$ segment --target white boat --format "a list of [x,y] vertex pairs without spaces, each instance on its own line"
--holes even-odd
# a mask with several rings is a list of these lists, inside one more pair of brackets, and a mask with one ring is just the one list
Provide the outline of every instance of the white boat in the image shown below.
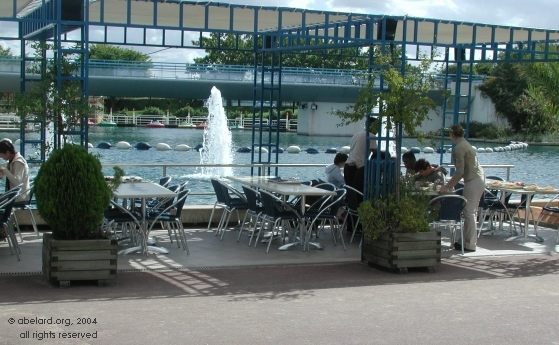
[[178,125],[178,128],[196,128],[196,125],[191,122],[190,122],[186,120],[182,122]]

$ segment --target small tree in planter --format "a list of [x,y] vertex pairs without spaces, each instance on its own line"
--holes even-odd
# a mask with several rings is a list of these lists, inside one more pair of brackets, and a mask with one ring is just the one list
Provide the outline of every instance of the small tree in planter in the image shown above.
[[109,206],[112,193],[110,185],[105,181],[98,158],[87,152],[83,147],[66,144],[63,148],[55,150],[41,167],[35,180],[35,192],[38,210],[41,216],[52,229],[52,234],[45,234],[43,242],[43,272],[49,280],[60,280],[61,286],[68,285],[70,280],[98,280],[103,283],[108,279],[116,279],[117,240],[109,240],[101,230],[101,225],[105,209]]
[[[375,190],[382,198],[364,201],[359,208],[360,219],[364,230],[364,242],[362,248],[362,258],[368,262],[403,271],[410,267],[436,267],[440,261],[440,233],[431,231],[429,227],[430,214],[428,198],[397,183],[391,188],[395,181],[400,181],[400,169],[395,169],[393,179],[385,179],[391,183],[373,187],[372,181],[365,181],[365,186]],[[416,130],[428,117],[429,112],[437,109],[437,103],[427,94],[434,89],[438,89],[444,97],[449,93],[432,73],[434,60],[424,55],[417,65],[404,64],[401,57],[402,52],[399,47],[390,48],[390,53],[384,53],[378,45],[374,52],[374,63],[377,69],[365,76],[367,81],[361,90],[354,105],[349,106],[343,110],[335,110],[331,112],[342,119],[341,126],[360,121],[370,116],[375,107],[379,108],[378,117],[370,123],[373,129],[379,128],[379,122],[383,123],[388,130],[395,129],[395,133],[400,133],[402,128],[409,136],[420,135]],[[435,254],[427,260],[412,261],[421,253]],[[379,90],[375,84],[381,78],[384,84],[384,89]],[[396,157],[400,157],[401,149],[400,145],[396,145]],[[428,239],[428,243],[419,244],[420,239]]]
[[358,211],[363,228],[363,240],[362,253],[363,259],[369,263],[406,272],[408,267],[427,267],[430,271],[440,265],[441,255],[441,233],[432,229],[430,225],[438,213],[436,206],[429,206],[430,197],[423,193],[403,184],[399,188],[399,198],[393,193],[382,199],[367,200],[360,204]]

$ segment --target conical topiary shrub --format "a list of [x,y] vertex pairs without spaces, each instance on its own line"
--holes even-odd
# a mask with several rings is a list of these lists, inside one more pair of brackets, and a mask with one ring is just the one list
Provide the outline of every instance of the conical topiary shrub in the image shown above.
[[101,163],[97,157],[89,153],[81,146],[67,144],[63,148],[53,151],[49,158],[41,167],[35,179],[35,193],[39,214],[51,228],[53,237],[59,240],[76,240],[101,238],[100,226],[104,215],[104,210],[108,207],[112,193],[110,187],[105,180],[102,171]]

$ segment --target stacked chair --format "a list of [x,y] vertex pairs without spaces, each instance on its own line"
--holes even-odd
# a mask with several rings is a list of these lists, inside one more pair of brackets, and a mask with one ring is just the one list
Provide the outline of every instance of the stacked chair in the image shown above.
[[231,215],[235,211],[237,214],[237,218],[240,220],[239,210],[248,210],[249,206],[246,197],[241,193],[226,183],[212,177],[211,181],[216,195],[217,200],[213,207],[208,226],[208,231],[210,228],[216,208],[221,208],[223,212],[215,232],[216,236],[220,235],[220,239],[222,240],[228,225]]
[[334,197],[330,196],[320,205],[318,209],[310,208],[305,212],[304,217],[307,222],[307,238],[305,242],[309,247],[312,243],[310,242],[313,231],[318,235],[319,228],[315,229],[315,225],[319,225],[320,229],[324,230],[324,227],[327,222],[329,223],[335,246],[337,243],[337,238],[340,238],[344,249],[346,249],[342,233],[343,227],[340,226],[337,214],[343,202],[347,189],[341,188],[336,190],[336,196]]
[[18,261],[20,261],[20,256],[21,252],[14,229],[14,225],[12,221],[13,210],[16,198],[18,197],[21,191],[21,187],[14,187],[0,196],[0,219],[3,228],[6,234],[6,238],[8,242],[11,253],[15,255]]
[[[274,239],[278,238],[285,239],[286,234],[287,235],[294,240],[297,235],[299,225],[303,220],[297,209],[296,211],[291,204],[266,191],[262,190],[260,194],[264,210],[261,214],[262,224],[262,230],[267,227],[270,232],[270,236],[266,252],[268,254],[270,246]],[[265,231],[261,230],[256,237],[255,248],[261,234]],[[281,224],[281,230],[277,227]]]
[[439,213],[432,225],[433,229],[443,226],[450,230],[451,236],[450,235],[451,246],[453,246],[455,242],[456,229],[458,228],[460,232],[462,254],[464,254],[464,246],[463,223],[462,212],[468,200],[464,197],[459,195],[443,195],[434,198],[430,201],[430,205],[439,205]]

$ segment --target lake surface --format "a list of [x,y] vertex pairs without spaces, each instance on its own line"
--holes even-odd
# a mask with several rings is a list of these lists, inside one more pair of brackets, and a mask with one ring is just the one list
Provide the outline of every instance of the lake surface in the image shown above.
[[[104,140],[114,145],[119,141],[127,141],[133,146],[139,142],[146,142],[154,146],[158,143],[167,143],[173,148],[179,144],[186,144],[193,147],[202,142],[203,130],[175,128],[169,129],[134,127],[92,127],[90,127],[89,140],[95,148],[89,150],[95,154],[99,154],[102,164],[122,164],[126,163],[153,164],[196,164],[201,161],[198,151],[158,151],[153,148],[146,151],[140,150],[100,149],[95,147]],[[511,180],[537,184],[541,186],[551,185],[559,188],[559,183],[554,176],[559,166],[559,146],[530,146],[525,149],[506,152],[478,153],[481,164],[511,164],[515,166],[511,171]],[[298,154],[283,153],[279,155],[279,163],[314,163],[328,165],[333,162],[334,155],[324,153],[327,148],[339,148],[349,145],[351,137],[300,136],[294,133],[280,133],[280,147],[286,148],[291,145],[297,145],[303,150],[312,147],[318,149],[319,154],[309,154],[304,151]],[[203,175],[199,169],[191,168],[168,168],[167,173],[176,181],[189,181],[188,187],[194,192],[212,192],[209,176]],[[296,177],[302,180],[324,177],[324,167],[316,168],[280,168],[279,175],[283,177]],[[129,175],[138,175],[151,180],[157,180],[162,172],[162,168],[138,168],[126,167],[125,172]],[[232,132],[233,150],[243,146],[251,146],[252,138],[252,131],[238,130]],[[208,196],[192,196],[186,201],[190,204],[196,203],[213,204],[216,198]],[[249,164],[251,153],[234,153],[234,163]],[[435,164],[439,164],[440,154],[416,154],[416,158],[424,158]],[[407,147],[417,146],[421,148],[429,145],[427,143],[421,144],[415,139],[404,139],[403,144]],[[506,171],[502,169],[486,169],[486,175],[494,175],[506,178]],[[234,175],[250,175],[250,168],[234,168]],[[9,138],[14,141],[19,138],[19,133],[1,133],[2,137]],[[491,143],[473,143],[478,147],[486,147],[505,146]],[[33,178],[39,168],[31,167],[30,173]],[[113,175],[112,169],[108,168],[103,171],[107,175]],[[450,162],[450,154],[444,154],[444,162]],[[4,180],[1,181],[0,188],[3,188]]]

